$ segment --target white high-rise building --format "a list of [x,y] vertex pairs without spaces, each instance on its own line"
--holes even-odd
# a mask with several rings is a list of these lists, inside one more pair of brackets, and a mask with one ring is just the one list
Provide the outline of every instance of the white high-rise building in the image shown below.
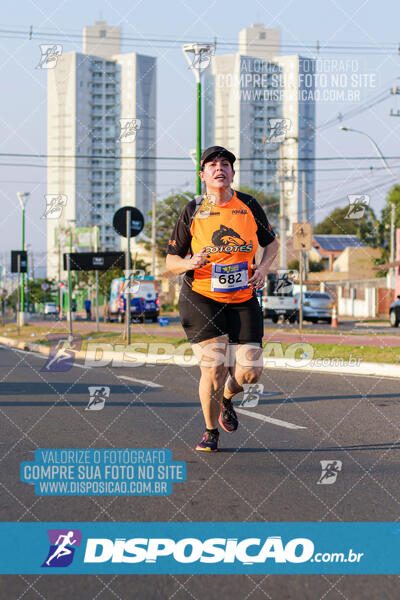
[[302,220],[303,169],[306,177],[306,214],[303,219],[314,221],[314,165],[315,144],[314,133],[315,123],[314,78],[304,78],[305,73],[313,72],[313,60],[296,56],[279,56],[279,30],[265,28],[263,24],[255,24],[239,32],[239,51],[235,55],[213,56],[210,68],[204,73],[203,128],[203,147],[218,145],[226,146],[237,156],[235,186],[248,186],[279,197],[282,180],[285,209],[290,232],[292,223]]
[[55,232],[57,228],[99,226],[100,248],[105,251],[124,248],[125,238],[121,238],[113,231],[112,220],[115,210],[124,205],[134,205],[145,214],[151,209],[151,200],[156,184],[155,160],[156,150],[156,58],[132,53],[120,54],[120,27],[108,27],[105,22],[98,22],[93,26],[83,28],[83,53],[73,52],[60,55],[54,68],[48,70],[47,147],[48,158],[47,195],[66,195],[67,203],[58,219],[47,218],[47,277],[58,277],[60,247],[55,246]]

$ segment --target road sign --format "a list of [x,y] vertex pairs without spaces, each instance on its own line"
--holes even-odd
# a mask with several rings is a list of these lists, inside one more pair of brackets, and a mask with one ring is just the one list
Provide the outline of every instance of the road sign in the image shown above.
[[129,206],[125,206],[116,211],[113,218],[113,227],[116,232],[123,237],[127,237],[127,229],[126,225],[127,221],[127,212],[131,212],[130,219],[131,226],[130,231],[130,236],[135,237],[141,232],[144,226],[144,219],[143,215],[140,210],[134,207]]
[[48,283],[44,282],[41,284],[41,288],[43,291],[47,291],[49,288],[50,287]]
[[[79,253],[70,253],[70,270],[87,271],[104,271],[116,267],[124,268],[125,254],[124,252],[81,252]],[[64,270],[68,269],[67,260],[67,253],[64,253],[63,257],[64,265]]]
[[312,247],[312,224],[309,222],[302,223],[294,223],[292,232],[293,238],[293,249],[298,250],[310,250]]
[[[11,273],[27,273],[27,251],[19,250],[11,250]],[[20,267],[18,270],[18,256],[20,256]]]

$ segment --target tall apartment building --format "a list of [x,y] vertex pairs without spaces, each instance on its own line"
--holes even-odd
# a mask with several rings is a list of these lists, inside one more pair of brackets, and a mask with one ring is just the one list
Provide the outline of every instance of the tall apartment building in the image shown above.
[[100,248],[105,251],[123,248],[125,239],[118,236],[113,230],[112,219],[116,210],[123,205],[134,205],[145,214],[151,209],[151,200],[156,184],[155,162],[156,148],[156,58],[135,53],[120,54],[120,27],[108,27],[105,22],[98,22],[83,30],[83,53],[73,52],[60,55],[54,68],[48,70],[47,147],[48,158],[47,171],[47,194],[67,195],[67,203],[59,219],[47,218],[47,277],[57,277],[59,265],[59,249],[55,245],[55,228],[99,226]]
[[[239,50],[235,55],[213,56],[210,68],[204,73],[203,128],[203,146],[220,145],[228,147],[239,159],[235,165],[235,186],[244,185],[261,190],[268,194],[279,196],[282,184],[289,231],[293,222],[302,221],[303,179],[301,172],[305,169],[307,219],[314,221],[314,192],[315,188],[313,162],[315,151],[314,127],[315,121],[314,79],[303,76],[313,70],[313,60],[297,56],[279,56],[279,30],[266,29],[263,24],[255,24],[239,32]],[[284,135],[280,136],[276,127],[277,119],[281,119]]]

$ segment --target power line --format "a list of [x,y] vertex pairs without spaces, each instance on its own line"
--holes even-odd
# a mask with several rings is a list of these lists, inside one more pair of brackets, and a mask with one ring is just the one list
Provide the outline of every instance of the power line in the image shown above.
[[[192,160],[190,157],[174,156],[136,156],[102,155],[92,155],[72,154],[68,155],[58,154],[34,153],[0,153],[0,156],[6,157],[31,158],[41,158],[74,159],[107,160],[156,160],[179,161],[184,161],[188,162]],[[273,161],[275,162],[292,160],[307,161],[321,161],[352,160],[381,160],[380,156],[372,155],[374,156],[341,156],[319,157],[304,157],[298,156],[294,159],[291,157],[267,157],[269,156],[238,157],[236,161],[252,161],[256,160]],[[388,160],[400,160],[400,155],[395,156],[384,156]],[[96,171],[96,165],[90,165],[84,168],[90,168]],[[44,165],[50,168],[54,168],[54,165]],[[75,165],[69,165],[71,168]]]
[[[308,173],[321,172],[337,172],[360,171],[365,171],[374,172],[384,170],[387,168],[383,166],[384,167],[340,167],[327,169],[323,168],[305,169],[299,169],[291,168],[288,170],[295,172],[304,172]],[[69,169],[81,169],[88,170],[89,167],[73,165],[75,166],[57,165],[50,166],[43,164],[11,163],[0,163],[0,166],[23,167],[36,168]],[[132,171],[145,172],[175,172],[194,173],[195,169],[188,169],[168,168],[164,169],[152,168],[123,168],[109,167],[109,170],[118,171],[122,171],[124,170],[134,172]],[[241,172],[254,172],[254,169],[241,169]]]
[[[288,42],[279,43],[280,49],[314,52],[318,54],[328,51],[333,51],[339,53],[347,53],[371,55],[394,54],[399,54],[398,42],[379,42],[374,45],[368,45],[351,42],[337,44],[321,41],[313,41],[293,44]],[[0,37],[11,39],[21,39],[38,40],[46,38],[69,42],[82,39],[82,32],[62,33],[31,28],[27,29],[0,29]],[[159,48],[174,47],[179,48],[184,44],[193,42],[193,38],[189,39],[178,39],[173,35],[171,39],[159,37],[135,37],[122,35],[120,36],[109,36],[101,39],[103,44],[105,39],[111,42],[119,40],[127,45],[143,46],[147,44],[148,47]],[[224,50],[233,49],[240,49],[241,44],[236,40],[223,40],[218,40],[218,46]],[[263,50],[276,47],[276,45],[267,41],[256,43],[251,43],[251,48]],[[100,41],[99,36],[87,34],[86,38]],[[247,44],[243,46],[248,48]]]
[[380,93],[375,100],[371,99],[365,102],[359,106],[345,113],[327,121],[315,128],[319,131],[330,127],[346,119],[350,119],[354,117],[384,101],[391,97],[390,91],[386,91]]

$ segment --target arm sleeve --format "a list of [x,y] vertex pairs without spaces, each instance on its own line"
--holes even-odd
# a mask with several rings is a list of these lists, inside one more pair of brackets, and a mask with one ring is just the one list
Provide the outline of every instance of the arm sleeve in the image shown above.
[[183,209],[176,223],[167,247],[167,254],[178,255],[184,258],[190,250],[192,237],[190,230],[193,210],[192,202],[190,202]]
[[258,241],[261,247],[265,247],[271,243],[276,237],[275,233],[272,228],[263,209],[259,203],[253,198],[251,205],[251,209],[257,225],[258,226],[257,233]]

